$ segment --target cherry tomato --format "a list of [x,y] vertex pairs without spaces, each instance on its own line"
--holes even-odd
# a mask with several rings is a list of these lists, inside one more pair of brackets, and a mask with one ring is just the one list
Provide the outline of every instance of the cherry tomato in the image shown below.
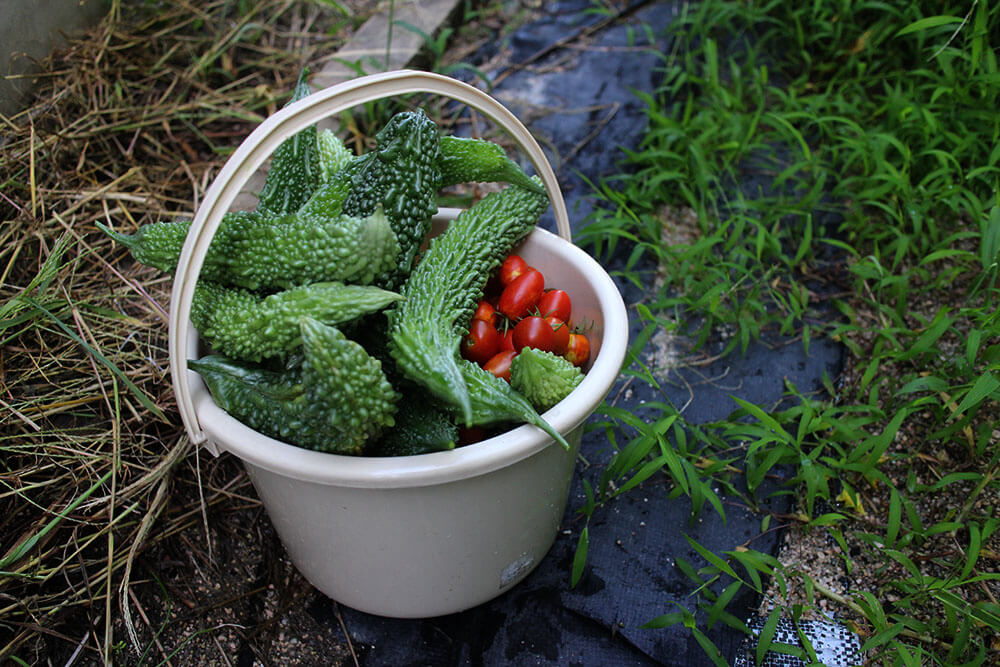
[[502,335],[501,345],[500,347],[501,351],[515,351],[513,340],[513,328],[508,328]]
[[519,276],[531,268],[523,258],[516,254],[511,254],[503,262],[497,274],[500,284],[505,287],[515,280]]
[[499,352],[483,364],[483,368],[509,383],[510,381],[510,368],[512,360],[516,357],[517,352],[513,350]]
[[518,320],[528,314],[530,310],[536,306],[544,291],[544,277],[540,272],[534,269],[529,269],[511,282],[502,292],[496,309],[512,320]]
[[554,289],[544,293],[540,299],[538,305],[539,312],[543,317],[552,316],[557,318],[565,322],[569,322],[571,315],[571,301],[569,296],[565,291],[558,289]]
[[551,325],[543,318],[539,316],[528,316],[519,321],[513,330],[513,341],[514,349],[519,352],[525,347],[530,347],[549,352],[553,351],[556,340],[556,335]]
[[553,330],[555,335],[553,346],[551,351],[557,355],[563,355],[567,352],[569,343],[570,329],[567,323],[563,320],[554,316],[545,316],[545,320]]
[[501,336],[494,326],[485,320],[475,319],[470,323],[469,333],[464,337],[461,349],[462,358],[481,364],[487,361],[500,350]]
[[492,304],[485,300],[480,300],[477,309],[474,314],[472,320],[484,320],[496,327],[499,316]]
[[576,366],[581,366],[587,362],[590,356],[590,344],[586,335],[578,333],[570,333],[567,350],[563,356]]

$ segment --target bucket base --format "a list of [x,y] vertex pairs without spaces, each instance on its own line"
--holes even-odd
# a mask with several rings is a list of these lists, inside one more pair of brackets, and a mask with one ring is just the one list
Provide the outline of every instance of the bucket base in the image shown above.
[[[246,468],[293,564],[317,589],[338,602],[369,614],[402,618],[425,618],[460,612],[493,599],[523,580],[541,561],[554,543],[563,516],[583,427],[579,427],[566,436],[571,445],[570,452],[553,443],[527,458],[485,474],[437,485],[396,488],[356,488],[301,481],[246,463]],[[502,441],[480,444],[502,448]]]

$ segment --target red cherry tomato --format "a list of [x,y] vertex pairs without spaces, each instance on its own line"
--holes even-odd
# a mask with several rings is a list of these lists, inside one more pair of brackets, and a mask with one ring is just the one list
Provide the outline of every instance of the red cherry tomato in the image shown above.
[[510,368],[512,360],[516,357],[517,352],[513,350],[499,352],[486,362],[483,366],[484,369],[492,373],[496,376],[510,383]]
[[558,317],[550,316],[545,316],[545,320],[553,330],[555,335],[553,346],[551,351],[557,355],[563,355],[568,351],[570,333],[570,329],[567,323]]
[[514,349],[519,352],[525,347],[530,347],[551,352],[556,342],[556,335],[551,325],[543,318],[539,316],[528,316],[519,321],[513,330],[513,341]]
[[501,347],[500,346],[501,351],[515,351],[512,338],[513,336],[513,329],[509,328],[502,334]]
[[505,287],[515,280],[519,276],[531,268],[523,258],[516,254],[511,254],[503,262],[497,274],[500,284]]
[[590,356],[590,344],[586,335],[578,333],[570,333],[567,350],[563,356],[576,366],[580,366],[586,363]]
[[518,320],[528,314],[530,310],[536,306],[544,291],[544,277],[540,272],[534,269],[530,269],[520,275],[502,291],[497,308],[502,314],[513,320]]
[[543,317],[553,316],[565,322],[569,322],[571,315],[571,301],[569,296],[565,291],[558,289],[554,289],[544,293],[540,299],[538,305],[538,310]]
[[469,333],[464,337],[461,349],[462,358],[481,364],[487,361],[499,351],[501,342],[501,336],[494,326],[488,322],[480,319],[474,319],[470,324]]
[[477,308],[473,316],[473,320],[484,320],[496,327],[499,316],[492,304],[485,300],[480,300]]

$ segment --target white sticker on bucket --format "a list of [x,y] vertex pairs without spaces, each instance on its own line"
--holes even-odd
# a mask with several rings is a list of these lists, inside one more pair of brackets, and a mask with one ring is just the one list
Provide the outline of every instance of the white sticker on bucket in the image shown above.
[[506,587],[517,581],[526,571],[530,569],[534,562],[534,558],[530,555],[525,553],[511,563],[501,572],[500,579],[500,589]]

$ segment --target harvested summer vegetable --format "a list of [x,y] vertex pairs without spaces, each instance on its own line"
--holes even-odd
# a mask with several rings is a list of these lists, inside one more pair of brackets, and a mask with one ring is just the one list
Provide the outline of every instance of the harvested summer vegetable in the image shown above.
[[440,140],[441,162],[441,187],[470,182],[506,182],[545,196],[544,187],[538,182],[531,179],[504,151],[498,144],[484,139],[442,136]]
[[430,228],[431,219],[437,208],[437,195],[441,182],[440,165],[440,139],[438,126],[421,110],[397,113],[376,136],[376,149],[347,163],[340,172],[350,178],[350,189],[343,206],[343,213],[354,216],[369,216],[381,205],[399,242],[400,251],[394,268],[381,272],[376,284],[393,290],[404,281],[409,274],[415,257]]
[[[296,212],[320,185],[322,175],[316,125],[312,125],[284,140],[274,152],[263,186],[258,196],[257,210],[269,215],[279,216]],[[306,80],[307,70],[301,72],[289,105],[306,97],[312,92]]]
[[403,298],[389,313],[389,350],[399,369],[412,381],[420,384],[461,414],[467,426],[473,424],[472,407],[463,374],[459,368],[459,345],[491,273],[498,267],[514,245],[531,231],[548,204],[547,198],[534,192],[510,185],[502,191],[488,195],[458,216],[441,235],[433,239],[401,290]]
[[319,158],[320,174],[323,182],[329,182],[349,162],[353,159],[354,155],[330,129],[324,129],[317,135],[317,142]]
[[255,362],[267,358],[281,358],[301,343],[299,319],[309,317],[328,325],[342,324],[381,310],[400,298],[398,294],[368,285],[350,285],[338,282],[318,283],[293,288],[265,296],[240,288],[226,287],[201,279],[196,286],[191,308],[191,321],[204,339],[218,352],[230,357]]
[[[484,340],[470,338],[469,325],[489,279],[518,242],[531,232],[549,201],[538,177],[530,178],[494,142],[441,136],[437,126],[420,110],[396,114],[376,136],[375,149],[355,157],[334,133],[311,126],[283,142],[275,152],[255,210],[227,212],[212,239],[199,274],[190,314],[191,322],[214,353],[189,363],[204,379],[218,405],[251,428],[299,446],[340,454],[411,455],[454,448],[480,427],[526,422],[539,426],[566,447],[565,441],[509,382],[509,360],[502,369],[486,364],[507,341],[495,328],[500,314],[491,310],[476,326]],[[137,261],[173,273],[192,223],[181,221],[145,225],[130,236],[99,227],[130,249]],[[486,181],[510,183],[503,191],[489,195],[458,216],[441,235],[425,245],[440,188],[449,184]],[[302,76],[290,104],[310,94]],[[465,356],[477,356],[483,368],[460,357],[459,344],[466,338]],[[369,317],[385,309],[388,319]]]
[[[353,217],[337,213],[329,216],[294,214],[271,218],[258,212],[231,212],[226,214],[210,245],[199,278],[222,284],[250,289],[291,287],[321,281],[348,281],[358,284],[370,284],[383,272],[395,266],[400,247],[386,217],[378,207],[370,216]],[[144,264],[170,272],[175,270],[190,222],[180,221],[146,224],[133,235],[118,234],[100,225],[104,231],[129,248],[136,259]]]
[[385,378],[379,362],[368,355],[362,346],[346,338],[340,331],[309,318],[303,318],[300,323],[304,347],[304,360],[301,367],[278,372],[214,354],[188,363],[203,377],[216,403],[237,419],[264,434],[315,450],[343,454],[361,454],[368,443],[385,429],[393,425],[398,395]]
[[450,414],[441,410],[427,400],[419,390],[408,392],[404,390],[395,418],[395,425],[384,433],[367,453],[373,456],[397,456],[414,455],[454,449],[458,440],[458,428]]
[[526,422],[539,427],[565,448],[569,450],[569,445],[563,437],[537,413],[531,403],[508,383],[471,361],[459,360],[459,367],[469,392],[472,417],[468,425],[485,426],[501,423],[518,422]]
[[516,356],[511,363],[510,372],[510,385],[528,400],[534,408],[541,412],[548,410],[567,396],[583,381],[583,374],[580,368],[564,358],[553,353],[525,346]]

